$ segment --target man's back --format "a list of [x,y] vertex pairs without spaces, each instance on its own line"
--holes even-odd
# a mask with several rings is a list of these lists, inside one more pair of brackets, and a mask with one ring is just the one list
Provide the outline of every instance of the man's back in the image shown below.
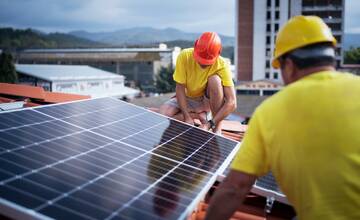
[[[312,74],[290,85],[283,90],[266,101],[262,106],[258,108],[253,118],[247,135],[240,150],[243,151],[242,156],[236,158],[233,168],[247,173],[254,173],[262,175],[271,170],[274,174],[281,188],[295,207],[301,220],[302,219],[360,219],[360,78],[351,75],[328,71]],[[255,143],[259,146],[250,146],[246,143]]]

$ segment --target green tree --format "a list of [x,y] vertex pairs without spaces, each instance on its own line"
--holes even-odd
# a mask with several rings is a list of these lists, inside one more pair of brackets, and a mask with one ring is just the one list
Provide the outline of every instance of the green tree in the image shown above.
[[355,48],[351,47],[349,51],[345,51],[344,62],[346,64],[360,64],[360,48]]
[[3,52],[0,56],[0,82],[9,83],[16,83],[17,81],[17,74],[12,60],[13,60],[12,56],[10,53]]
[[175,90],[175,86],[176,84],[172,77],[173,75],[174,69],[170,66],[168,67],[161,67],[157,75],[156,76],[156,80],[155,82],[157,90],[159,93],[163,93],[174,92]]

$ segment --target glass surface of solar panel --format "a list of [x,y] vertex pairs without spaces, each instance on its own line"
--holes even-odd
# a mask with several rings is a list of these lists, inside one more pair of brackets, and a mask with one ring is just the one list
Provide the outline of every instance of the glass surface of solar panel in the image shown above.
[[274,176],[273,176],[271,172],[266,175],[258,179],[255,184],[256,186],[269,190],[279,193],[283,194],[278,186]]
[[58,219],[177,219],[184,216],[189,207],[209,183],[214,180],[222,165],[236,150],[238,143],[221,137],[111,98],[105,98],[50,106],[0,114],[0,118],[5,120],[0,126],[0,214],[6,201],[21,207],[17,212],[35,213],[35,217],[47,216]]

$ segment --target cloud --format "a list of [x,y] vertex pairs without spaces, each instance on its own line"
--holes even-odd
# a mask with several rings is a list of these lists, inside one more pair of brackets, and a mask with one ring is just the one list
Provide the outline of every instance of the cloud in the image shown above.
[[172,27],[181,29],[190,32],[198,32],[211,30],[230,35],[234,35],[235,4],[235,0],[228,0],[224,1],[214,0],[190,0],[174,1],[152,0],[89,0],[64,0],[60,1],[54,0],[2,0],[0,3],[0,8],[4,9],[0,15],[0,25],[5,26],[7,25],[21,28],[30,27],[46,31],[67,31],[79,29],[91,31],[106,31],[132,27],[147,26],[158,28]]
[[344,32],[349,33],[360,33],[360,25],[359,21],[360,17],[360,1],[356,0],[345,0],[345,23]]

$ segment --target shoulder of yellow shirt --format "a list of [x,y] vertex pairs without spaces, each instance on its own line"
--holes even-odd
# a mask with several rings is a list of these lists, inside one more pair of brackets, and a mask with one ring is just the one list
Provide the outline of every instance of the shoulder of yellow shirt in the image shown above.
[[[269,108],[278,102],[286,95],[292,90],[297,88],[302,85],[302,84],[306,78],[304,78],[290,84],[291,85],[284,86],[284,88],[275,94],[263,101],[261,104],[256,110],[262,111],[266,111],[270,109]],[[325,71],[327,72],[336,74],[339,78],[343,79],[354,80],[358,80],[360,84],[360,76],[345,72],[331,71]]]

